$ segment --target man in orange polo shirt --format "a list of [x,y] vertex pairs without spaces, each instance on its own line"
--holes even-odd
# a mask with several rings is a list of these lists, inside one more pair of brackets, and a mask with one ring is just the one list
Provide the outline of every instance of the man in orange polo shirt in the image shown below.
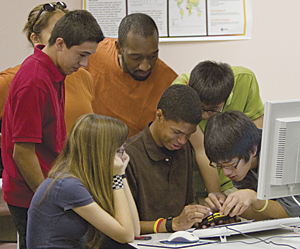
[[95,113],[119,119],[129,127],[129,137],[135,135],[143,130],[149,122],[155,120],[156,106],[163,92],[175,79],[177,75],[171,68],[158,58],[158,42],[159,36],[157,27],[152,18],[147,15],[139,13],[134,13],[123,18],[119,26],[118,39],[107,38],[99,44],[95,54],[90,57],[86,69],[91,73],[94,83],[94,97],[92,106]]

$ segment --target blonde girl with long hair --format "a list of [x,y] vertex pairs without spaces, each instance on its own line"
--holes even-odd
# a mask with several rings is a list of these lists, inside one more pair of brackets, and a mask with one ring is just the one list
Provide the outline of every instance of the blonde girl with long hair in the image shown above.
[[129,157],[124,150],[124,146],[128,133],[128,127],[119,120],[95,114],[85,114],[78,119],[69,133],[66,143],[50,172],[47,179],[42,183],[34,195],[28,212],[27,243],[28,248],[79,248],[80,239],[88,230],[86,248],[99,248],[103,240],[104,234],[120,243],[127,243],[133,241],[135,236],[139,235],[140,231],[138,213],[125,176],[125,170],[129,161]]

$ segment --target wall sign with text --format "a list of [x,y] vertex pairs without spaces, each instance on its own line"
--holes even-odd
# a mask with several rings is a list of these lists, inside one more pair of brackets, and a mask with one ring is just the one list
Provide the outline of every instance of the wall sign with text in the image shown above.
[[117,37],[119,23],[124,16],[133,13],[141,12],[149,15],[154,19],[159,29],[160,41],[170,41],[231,40],[250,39],[252,28],[252,0],[82,0],[83,9],[87,10],[92,13],[97,20],[103,31],[105,37]]

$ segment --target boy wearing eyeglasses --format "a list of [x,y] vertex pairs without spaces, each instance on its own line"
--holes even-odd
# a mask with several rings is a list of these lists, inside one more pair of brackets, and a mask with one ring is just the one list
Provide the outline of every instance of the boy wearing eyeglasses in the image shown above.
[[[219,113],[210,118],[207,123],[204,133],[204,145],[206,154],[210,162],[211,167],[221,169],[226,176],[230,178],[233,184],[238,190],[230,194],[226,197],[222,192],[210,193],[205,203],[214,211],[219,211],[224,214],[232,216],[239,215],[244,218],[249,219],[261,220],[268,219],[277,218],[296,217],[300,215],[300,208],[291,197],[279,198],[275,200],[257,200],[257,176],[259,165],[259,157],[261,142],[261,130],[257,128],[250,118],[240,111],[228,111],[223,113]],[[300,200],[299,195],[296,199]]]
[[[27,211],[33,194],[39,185],[43,182],[53,163],[63,146],[66,136],[64,117],[65,90],[64,85],[65,76],[77,71],[82,66],[86,66],[88,58],[96,49],[99,42],[104,38],[101,30],[95,18],[88,11],[79,10],[68,13],[58,20],[52,32],[47,46],[40,45],[35,47],[34,53],[25,60],[12,81],[2,120],[2,137],[1,144],[4,169],[3,174],[3,196],[8,205],[19,234],[20,248],[26,248],[26,235]],[[44,5],[40,12],[47,10]]]
[[235,190],[231,182],[222,172],[209,167],[209,162],[205,154],[203,143],[203,133],[208,119],[217,113],[232,110],[238,110],[244,113],[255,123],[257,127],[262,128],[264,108],[260,95],[258,82],[253,72],[246,68],[239,66],[231,66],[226,63],[210,61],[202,61],[196,65],[190,73],[180,75],[172,84],[181,84],[188,85],[194,89],[198,94],[201,100],[202,110],[202,119],[196,132],[191,136],[190,141],[195,151],[198,168],[194,169],[194,184],[197,195],[202,186],[198,183],[202,181],[199,174],[199,169],[208,193],[212,192],[221,191],[227,194]]

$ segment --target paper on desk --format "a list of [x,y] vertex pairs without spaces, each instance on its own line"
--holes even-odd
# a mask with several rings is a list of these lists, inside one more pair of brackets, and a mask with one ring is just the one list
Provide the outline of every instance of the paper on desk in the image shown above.
[[211,240],[206,240],[202,239],[197,242],[193,243],[173,243],[166,240],[154,241],[150,241],[138,243],[137,245],[144,246],[162,248],[187,248],[201,245],[213,243],[217,243],[219,241]]

